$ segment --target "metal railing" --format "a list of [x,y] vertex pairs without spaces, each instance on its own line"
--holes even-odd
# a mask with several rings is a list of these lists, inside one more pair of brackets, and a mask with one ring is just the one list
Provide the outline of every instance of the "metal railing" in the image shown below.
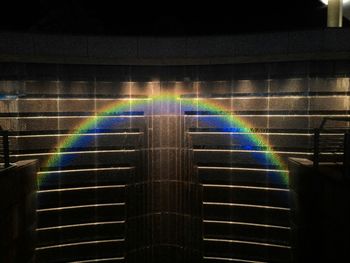
[[[314,168],[319,169],[319,162],[327,162],[342,163],[345,175],[349,175],[350,169],[350,117],[327,117],[323,119],[323,120],[319,128],[315,129],[314,134],[314,147],[313,162]],[[335,122],[338,124],[335,126],[328,127],[325,125],[331,122]],[[344,123],[344,126],[340,125],[340,123]]]
[[3,163],[5,168],[10,166],[10,155],[9,142],[9,138],[8,131],[2,130],[1,126],[0,128],[0,132],[1,148],[0,157],[1,155],[1,162]]

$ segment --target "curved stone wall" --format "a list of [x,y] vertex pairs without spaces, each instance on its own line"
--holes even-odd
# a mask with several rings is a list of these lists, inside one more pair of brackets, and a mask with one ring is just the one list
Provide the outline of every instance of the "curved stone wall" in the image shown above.
[[[119,262],[182,262],[186,261],[225,262],[244,260],[259,262],[291,262],[289,189],[278,176],[279,170],[263,162],[267,149],[244,144],[239,132],[217,122],[215,127],[202,119],[215,119],[218,113],[198,111],[193,113],[166,103],[155,112],[152,103],[140,109],[130,108],[125,117],[119,114],[107,116],[110,121],[90,135],[92,139],[63,150],[67,156],[74,156],[66,166],[45,167],[47,158],[55,152],[58,144],[74,133],[77,124],[99,113],[107,104],[130,98],[151,98],[155,94],[175,94],[179,96],[204,98],[210,103],[221,105],[247,122],[252,128],[251,133],[261,135],[284,161],[289,157],[308,157],[312,152],[312,133],[325,116],[350,116],[350,87],[349,36],[347,29],[283,33],[231,37],[173,38],[113,38],[74,36],[48,36],[17,34],[1,34],[0,57],[0,126],[10,131],[13,161],[31,158],[38,159],[41,166],[40,174],[50,175],[38,192],[38,233],[37,262],[88,262],[92,260]],[[117,125],[120,119],[128,117],[127,121]]]

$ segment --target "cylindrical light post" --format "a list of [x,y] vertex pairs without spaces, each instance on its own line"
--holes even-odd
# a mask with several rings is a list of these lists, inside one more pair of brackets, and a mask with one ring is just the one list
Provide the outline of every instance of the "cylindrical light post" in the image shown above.
[[330,27],[342,27],[343,11],[343,0],[328,0],[328,5],[327,22],[327,26]]

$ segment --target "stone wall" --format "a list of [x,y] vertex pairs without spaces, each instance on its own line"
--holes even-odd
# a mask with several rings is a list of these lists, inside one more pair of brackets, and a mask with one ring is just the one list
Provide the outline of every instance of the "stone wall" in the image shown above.
[[[220,262],[224,260],[243,260],[277,262],[288,262],[290,258],[289,190],[286,180],[287,171],[270,162],[266,156],[273,151],[284,162],[289,157],[309,157],[312,153],[313,128],[317,128],[325,116],[349,116],[350,76],[350,63],[346,60],[328,60],[216,65],[178,66],[128,66],[2,63],[0,67],[1,114],[0,125],[10,131],[13,161],[30,158],[38,159],[41,169],[40,174],[45,176],[38,193],[38,261],[52,262],[97,259],[108,259],[122,262],[136,258],[150,262],[170,257],[176,262],[202,255],[205,262]],[[265,141],[264,145],[251,144],[236,127],[220,121],[220,112],[212,112],[207,109],[188,110],[180,104],[174,108],[172,103],[156,104],[150,102],[137,107],[131,106],[121,112],[105,112],[105,121],[92,125],[89,131],[74,130],[83,122],[93,118],[114,103],[136,99],[146,100],[162,94],[172,94],[182,99],[200,98],[211,104],[222,107],[251,127],[248,133],[259,136]],[[61,144],[62,161],[48,167],[47,161],[57,150]],[[63,141],[78,132],[82,134],[79,141],[70,147],[62,145]],[[188,167],[182,171],[179,167],[188,162]],[[202,209],[198,215],[197,205]]]

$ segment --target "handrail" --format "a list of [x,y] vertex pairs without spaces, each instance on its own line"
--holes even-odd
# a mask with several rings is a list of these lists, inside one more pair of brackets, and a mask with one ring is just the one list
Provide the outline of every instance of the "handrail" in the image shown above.
[[346,178],[350,179],[350,132],[348,132],[345,134],[344,141],[344,162],[343,160],[344,168],[344,173],[346,177]]
[[6,168],[10,166],[10,155],[9,144],[8,131],[4,130],[3,131],[0,125],[0,136],[2,136],[2,144],[3,152],[4,166]]
[[350,117],[324,117],[319,128],[319,130],[325,129],[324,128],[324,127],[327,121],[331,121],[346,122],[350,122]]
[[[319,128],[315,129],[314,134],[314,147],[313,164],[315,169],[318,169],[320,161],[320,155],[323,148],[321,148],[325,146],[326,150],[332,153],[332,149],[335,154],[342,152],[343,154],[342,163],[343,161],[343,168],[344,174],[348,177],[350,174],[350,125],[342,128],[337,127],[335,128],[325,128],[325,124],[330,121],[339,122],[346,122],[350,123],[350,117],[325,117],[320,124]],[[326,140],[322,140],[321,131],[334,132],[343,134],[343,138],[339,140],[339,136],[335,139],[330,138]]]

